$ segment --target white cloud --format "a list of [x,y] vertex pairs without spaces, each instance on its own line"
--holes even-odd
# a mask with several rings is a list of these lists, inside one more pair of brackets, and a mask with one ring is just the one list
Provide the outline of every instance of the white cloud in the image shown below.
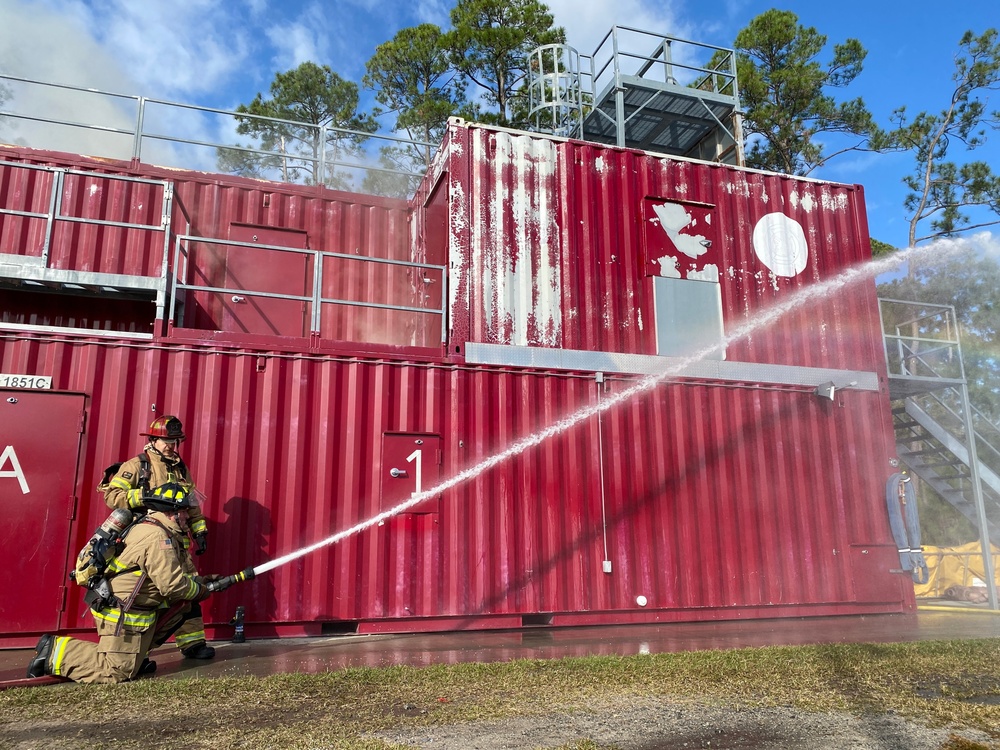
[[5,20],[0,34],[8,70],[19,69],[27,77],[185,101],[221,88],[243,68],[250,53],[247,29],[238,20],[240,4],[209,0],[172,0],[168,3],[113,0],[90,3],[83,0],[0,0],[0,14]]
[[131,93],[135,83],[113,56],[88,33],[87,26],[87,9],[82,3],[68,2],[60,12],[56,12],[45,5],[17,0],[0,0],[0,15],[3,19],[0,29],[0,69],[5,74],[49,82]]
[[321,61],[327,58],[326,44],[324,40],[325,34],[321,36],[319,28],[307,20],[269,26],[266,30],[267,38],[275,50],[272,60],[276,72],[283,72],[294,68],[307,61],[323,64]]
[[691,26],[675,11],[676,3],[651,3],[640,0],[595,0],[583,4],[575,0],[551,0],[546,2],[554,16],[556,24],[565,28],[567,36],[567,44],[582,54],[590,55],[595,51],[603,38],[615,25],[626,26],[658,34],[690,39]]
[[216,0],[173,0],[169,3],[140,3],[129,0],[107,0],[94,6],[94,28],[100,40],[119,57],[122,63],[143,85],[147,94],[171,97],[188,97],[215,91],[243,67],[250,50],[245,28],[239,21],[238,4],[221,3]]
[[968,238],[972,244],[980,250],[985,256],[994,260],[1000,263],[1000,236],[987,231],[982,231],[972,235]]
[[262,17],[267,13],[268,7],[268,0],[246,0],[250,15],[252,19],[258,19]]
[[416,21],[414,25],[418,25],[422,23],[431,23],[440,27],[444,30],[450,29],[450,12],[455,3],[447,0],[419,0],[412,8]]

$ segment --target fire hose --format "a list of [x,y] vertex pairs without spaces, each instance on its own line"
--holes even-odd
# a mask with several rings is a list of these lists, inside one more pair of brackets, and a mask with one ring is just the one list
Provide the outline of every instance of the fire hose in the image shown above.
[[928,567],[922,551],[921,536],[915,492],[910,477],[904,472],[897,472],[890,476],[886,485],[886,499],[891,532],[898,549],[901,569],[905,572],[910,572],[914,583],[926,584],[929,577]]

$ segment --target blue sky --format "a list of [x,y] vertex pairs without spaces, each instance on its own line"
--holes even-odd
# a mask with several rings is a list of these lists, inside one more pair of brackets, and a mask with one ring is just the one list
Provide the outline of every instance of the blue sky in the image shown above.
[[[359,82],[376,45],[391,38],[399,29],[428,21],[447,28],[452,0],[326,0],[0,0],[0,69],[6,74],[225,109],[250,101],[257,92],[266,92],[275,72],[287,70],[306,60],[328,65],[344,77]],[[862,75],[842,95],[863,97],[879,121],[885,124],[892,110],[904,104],[911,113],[944,109],[952,88],[953,59],[963,31],[1000,27],[1000,1],[973,0],[952,6],[929,0],[914,0],[902,6],[880,0],[787,0],[782,5],[754,0],[678,0],[554,0],[548,3],[558,23],[566,28],[568,43],[584,54],[592,53],[612,25],[623,25],[727,47],[753,17],[773,6],[795,12],[804,25],[816,27],[832,43],[857,37],[869,52]],[[872,236],[902,247],[908,234],[900,179],[912,169],[911,155],[851,154],[840,157],[813,177],[864,185]],[[980,156],[1000,168],[1000,134],[998,130]],[[1000,109],[1000,90],[989,107]]]

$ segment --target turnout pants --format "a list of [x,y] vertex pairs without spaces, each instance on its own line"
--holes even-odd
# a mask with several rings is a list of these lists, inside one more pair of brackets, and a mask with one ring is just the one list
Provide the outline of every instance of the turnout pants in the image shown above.
[[194,602],[189,618],[182,622],[174,634],[175,641],[178,648],[183,650],[206,641],[206,637],[200,604]]
[[96,620],[98,643],[62,636],[56,637],[48,667],[49,674],[65,677],[81,683],[119,683],[135,678],[149,651],[163,644],[180,626],[193,617],[200,622],[200,606],[196,616],[189,601],[162,611],[157,618],[155,625],[144,630],[123,625],[118,632],[118,623]]

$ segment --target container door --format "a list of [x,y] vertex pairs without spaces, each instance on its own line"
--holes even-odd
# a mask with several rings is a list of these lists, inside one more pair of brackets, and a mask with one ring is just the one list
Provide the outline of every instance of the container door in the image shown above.
[[0,518],[0,549],[5,550],[5,570],[0,580],[0,637],[57,630],[68,580],[69,560],[76,552],[69,550],[70,521],[76,509],[75,486],[80,443],[84,420],[84,395],[25,391],[0,390]]
[[[435,496],[390,517],[376,527],[378,553],[376,611],[386,617],[412,617],[438,614],[438,583],[440,568],[440,531],[439,520],[440,496]],[[387,433],[383,436],[379,512],[391,511],[417,494],[439,484],[442,459],[440,435]]]
[[[308,336],[310,327],[308,315],[311,308],[301,297],[311,296],[311,256],[305,253],[239,246],[227,246],[226,273],[223,287],[235,291],[227,297],[223,296],[223,312],[222,330],[248,333],[298,337]],[[299,249],[307,248],[307,236],[305,232],[267,227],[232,224],[230,228],[229,239],[234,241]],[[262,297],[249,294],[240,294],[239,290],[262,292],[283,296]]]

